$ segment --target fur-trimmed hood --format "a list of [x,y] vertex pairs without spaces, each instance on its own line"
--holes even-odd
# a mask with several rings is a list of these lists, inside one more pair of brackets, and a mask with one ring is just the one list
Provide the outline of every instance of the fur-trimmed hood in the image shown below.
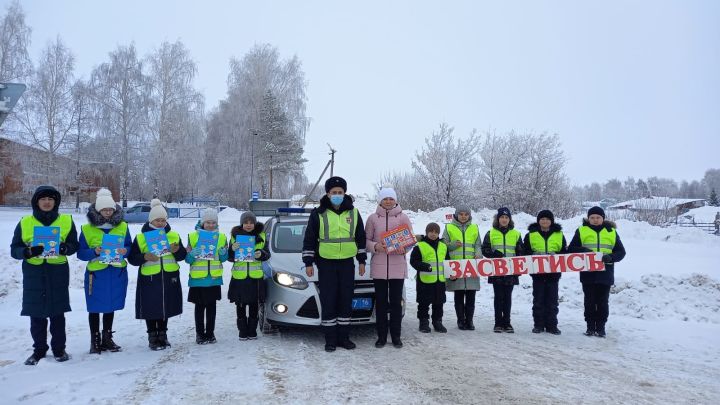
[[605,219],[602,224],[598,227],[594,226],[590,224],[588,219],[587,218],[583,218],[582,226],[587,226],[597,230],[598,229],[603,227],[610,231],[613,229],[617,229],[617,224],[613,221]]
[[[528,226],[528,231],[531,232],[541,232],[540,227],[538,223],[533,223]],[[551,233],[555,232],[562,231],[562,227],[561,225],[556,223],[552,223],[549,230]]]
[[90,224],[96,227],[101,226],[105,224],[109,224],[114,227],[121,223],[124,219],[124,212],[120,205],[116,204],[114,213],[109,219],[105,219],[95,208],[95,202],[89,206],[87,214],[87,218]]
[[[59,208],[61,201],[61,195],[53,186],[39,186],[35,191],[31,199],[31,205],[33,212],[33,216],[44,225],[48,226],[54,222],[59,216]],[[49,196],[55,200],[55,204],[52,210],[47,212],[43,211],[39,208],[39,200],[41,196]]]
[[[492,227],[495,229],[500,230],[501,230],[501,226],[500,228],[498,217],[496,213],[493,217]],[[507,228],[508,230],[513,229],[514,229],[514,222],[512,218],[511,218],[509,222],[509,224]]]

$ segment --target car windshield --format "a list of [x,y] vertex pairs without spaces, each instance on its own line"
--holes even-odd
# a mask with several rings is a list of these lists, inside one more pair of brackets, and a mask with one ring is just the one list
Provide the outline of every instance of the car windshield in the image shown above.
[[302,253],[303,240],[307,223],[289,222],[285,223],[279,222],[274,226],[271,237],[273,252],[282,253]]

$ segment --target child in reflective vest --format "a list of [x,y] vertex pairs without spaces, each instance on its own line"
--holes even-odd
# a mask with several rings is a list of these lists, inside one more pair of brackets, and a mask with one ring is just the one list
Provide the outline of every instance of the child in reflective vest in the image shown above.
[[432,307],[432,325],[436,332],[446,333],[447,329],[442,325],[443,305],[446,300],[445,293],[444,260],[450,260],[448,248],[439,238],[440,234],[440,226],[436,223],[431,223],[426,226],[426,234],[411,251],[410,263],[413,268],[419,272],[416,278],[416,298],[418,305],[417,316],[419,320],[419,331],[423,333],[431,333],[429,308]]
[[[510,210],[502,206],[494,217],[493,228],[484,235],[482,247],[482,257],[493,258],[511,257],[523,255],[523,248],[521,235],[519,231],[515,230]],[[495,324],[493,331],[497,333],[515,333],[510,321],[510,315],[512,303],[512,293],[514,286],[519,284],[519,276],[514,275],[506,276],[489,276],[488,283],[493,284],[494,298]]]
[[[264,227],[262,223],[257,222],[255,215],[251,211],[247,211],[242,214],[240,219],[241,225],[232,228],[228,260],[233,263],[231,280],[228,293],[228,300],[236,304],[237,314],[237,324],[240,341],[257,338],[258,313],[259,305],[265,301],[265,288],[262,262],[270,259],[270,253],[266,244],[266,236],[263,231]],[[241,237],[254,237],[254,248],[248,253],[240,242]]]
[[188,302],[196,304],[194,313],[196,332],[196,343],[201,345],[217,343],[214,334],[216,315],[216,302],[221,299],[221,286],[223,282],[223,268],[222,263],[227,260],[228,256],[227,244],[225,235],[219,232],[218,225],[218,212],[212,208],[204,209],[198,229],[210,232],[213,238],[211,243],[200,236],[200,232],[197,230],[189,234],[186,261],[190,266],[188,286],[189,284]]

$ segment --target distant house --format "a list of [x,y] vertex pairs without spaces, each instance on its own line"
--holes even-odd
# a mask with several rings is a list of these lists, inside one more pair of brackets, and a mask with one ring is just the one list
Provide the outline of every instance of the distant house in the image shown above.
[[35,189],[38,185],[50,184],[58,188],[65,202],[76,201],[89,201],[94,199],[96,191],[102,187],[106,187],[112,192],[115,199],[119,201],[119,168],[111,162],[96,162],[85,160],[78,161],[59,155],[54,156],[54,163],[52,168],[48,167],[50,163],[47,151],[20,143],[0,136],[0,204],[9,205],[19,204],[27,205]]
[[608,212],[615,217],[621,217],[623,212],[627,213],[642,214],[660,214],[666,217],[671,217],[681,215],[692,209],[704,206],[706,201],[705,199],[693,199],[664,197],[652,196],[643,198],[621,202],[607,207]]

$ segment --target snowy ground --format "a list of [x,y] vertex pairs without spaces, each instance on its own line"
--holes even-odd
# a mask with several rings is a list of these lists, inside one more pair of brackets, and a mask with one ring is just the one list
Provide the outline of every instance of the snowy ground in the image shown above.
[[[116,341],[125,349],[120,353],[88,355],[89,337],[82,286],[83,263],[71,259],[71,313],[67,314],[68,350],[73,360],[62,364],[46,358],[33,368],[21,364],[32,351],[28,319],[19,315],[21,300],[21,265],[8,254],[13,229],[24,211],[6,210],[0,211],[0,286],[0,387],[1,403],[248,403],[255,400],[267,403],[687,403],[720,404],[720,238],[689,228],[661,228],[621,220],[618,229],[629,255],[616,269],[616,286],[611,297],[607,339],[583,337],[582,294],[576,274],[565,275],[561,281],[560,336],[532,334],[530,278],[523,278],[514,293],[513,317],[514,335],[492,333],[492,293],[485,283],[479,294],[474,333],[456,330],[451,293],[445,306],[447,335],[418,333],[413,279],[407,281],[408,310],[403,325],[404,349],[375,349],[373,326],[355,328],[351,334],[359,349],[325,354],[319,329],[292,329],[251,342],[238,342],[233,305],[223,300],[219,305],[216,345],[199,346],[194,343],[193,306],[186,303],[184,315],[169,320],[171,349],[152,353],[147,347],[144,322],[134,319],[135,268],[131,268],[131,278],[126,309],[115,314]],[[429,221],[443,222],[449,208],[427,213],[410,213],[416,232],[422,232]],[[239,218],[239,212],[229,208],[220,214],[221,228],[226,234]],[[172,220],[170,224],[184,236],[192,229],[195,220]],[[483,233],[489,228],[491,210],[473,214]],[[581,219],[562,220],[568,240]],[[520,213],[513,219],[523,231],[534,218]],[[375,210],[372,203],[357,202],[364,216]],[[75,216],[77,226],[85,222],[83,216]],[[130,225],[134,236],[140,225]]]

